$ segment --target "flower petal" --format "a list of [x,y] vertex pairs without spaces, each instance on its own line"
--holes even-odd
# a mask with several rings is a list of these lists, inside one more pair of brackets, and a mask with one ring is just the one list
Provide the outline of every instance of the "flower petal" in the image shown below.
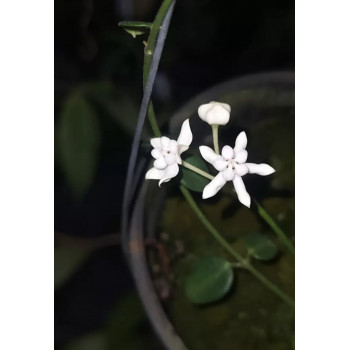
[[161,142],[162,148],[169,148],[170,140],[168,137],[164,136],[163,136],[160,138]]
[[222,172],[223,174],[223,176],[226,181],[232,181],[235,175],[233,170],[232,167],[230,167],[226,169]]
[[206,121],[206,114],[211,107],[211,103],[213,102],[211,102],[207,104],[203,104],[199,106],[198,110],[198,114],[201,119],[205,121]]
[[247,168],[246,164],[236,164],[235,167],[235,172],[238,176],[242,176],[246,175],[249,171],[248,166]]
[[[177,142],[179,146],[179,154],[183,153],[184,151],[188,149],[193,139],[193,137],[190,126],[189,121],[189,119],[186,119],[183,123],[181,129]],[[187,147],[182,147],[185,146]]]
[[275,172],[275,168],[274,170],[270,165],[264,163],[258,164],[250,163],[246,163],[247,168],[248,166],[249,172],[249,173],[256,174],[264,176],[269,175]]
[[156,148],[152,150],[151,153],[152,157],[156,159],[160,158],[162,155],[162,153],[160,149]]
[[180,156],[177,154],[176,155],[176,161],[178,164],[182,164],[182,160]]
[[198,109],[198,114],[200,118],[209,124],[212,125],[216,124],[217,125],[224,125],[228,123],[230,116],[231,109],[229,105],[227,104],[213,101],[209,103],[201,105]]
[[162,147],[161,142],[161,138],[152,138],[150,141],[151,145],[155,148],[157,148],[161,149]]
[[181,154],[189,149],[189,146],[183,145],[178,145],[178,154],[181,155]]
[[159,180],[163,178],[165,173],[165,170],[161,170],[154,167],[150,169],[149,169],[145,176],[145,179],[150,179]]
[[167,166],[167,164],[164,158],[165,157],[161,157],[161,158],[156,159],[153,164],[155,168],[159,169],[161,170],[166,168]]
[[168,165],[171,165],[176,162],[176,158],[175,154],[171,153],[165,155],[165,160]]
[[222,172],[219,172],[213,180],[205,187],[203,191],[202,198],[205,199],[209,198],[213,196],[225,185],[226,181],[223,176]]
[[222,148],[222,153],[221,153],[223,158],[227,160],[232,159],[234,155],[233,149],[230,146],[226,145]]
[[225,170],[227,166],[227,161],[226,161],[220,156],[214,161],[213,166],[217,169],[215,170],[221,171]]
[[235,156],[235,161],[240,164],[245,163],[247,159],[248,155],[248,152],[246,150],[242,150],[238,152]]
[[202,156],[206,161],[212,164],[219,158],[223,158],[222,157],[214,152],[210,147],[204,146],[200,146],[199,149]]
[[251,203],[251,199],[249,194],[247,192],[243,181],[241,177],[237,175],[236,177],[235,175],[233,182],[239,201],[243,204],[249,208]]
[[244,132],[242,132],[237,136],[234,149],[235,154],[238,154],[240,151],[245,150],[245,149],[247,145],[247,140],[246,133]]
[[178,152],[177,151],[178,144],[177,141],[173,140],[170,140],[169,146],[169,150],[174,153]]
[[177,163],[175,163],[173,164],[168,166],[164,171],[165,172],[163,178],[159,181],[159,185],[160,187],[163,182],[167,182],[169,181],[177,175],[179,171],[179,167]]

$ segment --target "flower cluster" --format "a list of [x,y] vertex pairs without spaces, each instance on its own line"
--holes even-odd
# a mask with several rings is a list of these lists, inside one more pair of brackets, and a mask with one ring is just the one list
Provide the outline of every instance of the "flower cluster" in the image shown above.
[[[203,190],[202,199],[210,198],[218,193],[218,192],[227,182],[232,181],[239,200],[245,206],[250,207],[251,201],[250,197],[246,190],[242,177],[247,174],[256,174],[264,176],[272,174],[275,170],[270,165],[262,163],[262,164],[247,163],[248,152],[246,151],[247,143],[247,137],[245,132],[241,132],[236,139],[234,148],[226,144],[219,155],[214,150],[206,146],[200,146],[199,149],[203,158],[215,168],[218,172],[214,178]],[[159,180],[159,186],[177,175],[179,171],[179,164],[183,164],[180,155],[189,148],[193,138],[188,118],[183,123],[178,140],[171,140],[167,137],[155,138],[151,139],[151,144],[154,148],[151,153],[154,159],[153,167],[146,174],[146,179],[154,179]],[[211,125],[226,125],[229,121],[231,109],[228,104],[213,101],[207,104],[201,105],[198,109],[198,114],[201,119]]]

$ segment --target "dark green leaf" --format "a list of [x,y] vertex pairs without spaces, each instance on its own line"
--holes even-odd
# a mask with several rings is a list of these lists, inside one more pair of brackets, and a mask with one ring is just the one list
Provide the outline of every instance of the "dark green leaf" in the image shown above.
[[90,255],[91,251],[85,248],[78,247],[62,246],[56,246],[54,253],[54,281],[55,289],[59,288],[67,282],[74,273],[83,265]]
[[270,240],[263,235],[258,233],[253,233],[245,236],[245,242],[250,255],[257,259],[265,261],[273,259],[277,253],[277,248],[275,244]]
[[[210,180],[184,167],[182,167],[183,173],[182,184],[189,189],[193,191],[200,192],[202,192],[204,188],[210,181]],[[208,169],[206,164],[203,159],[198,156],[194,155],[193,155],[184,159],[186,162],[208,173]]]
[[82,197],[91,186],[96,170],[100,133],[98,121],[94,111],[84,97],[78,94],[74,94],[68,98],[63,108],[61,118],[58,127],[58,145],[62,167],[68,182],[77,197]]
[[[126,294],[120,298],[117,303],[112,309],[106,325],[106,333],[110,347],[110,349],[150,349],[144,343],[150,340],[144,338],[148,336],[141,330],[143,324],[147,323],[147,318],[139,296],[136,292],[132,292]],[[137,331],[138,337],[134,336]]]
[[108,343],[106,337],[103,332],[100,331],[92,333],[89,333],[73,340],[68,345],[64,347],[64,350],[108,350]]
[[229,262],[221,258],[214,256],[208,257],[202,259],[197,262],[187,279],[185,285],[186,294],[191,302],[199,304],[209,303],[217,300],[223,297],[228,292],[232,285],[234,277],[233,268]]

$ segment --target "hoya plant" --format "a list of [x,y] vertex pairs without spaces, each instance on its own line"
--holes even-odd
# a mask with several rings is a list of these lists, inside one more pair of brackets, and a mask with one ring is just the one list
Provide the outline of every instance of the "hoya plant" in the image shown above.
[[[294,302],[289,294],[271,281],[255,267],[254,260],[271,261],[277,256],[278,248],[275,242],[258,232],[244,235],[245,254],[237,250],[219,231],[201,209],[201,203],[223,191],[232,201],[250,209],[256,215],[260,217],[290,253],[294,256],[294,246],[287,235],[263,206],[255,198],[254,193],[248,193],[243,178],[261,176],[272,176],[280,170],[249,156],[249,146],[246,131],[242,129],[239,133],[230,135],[230,142],[224,144],[220,138],[220,129],[228,126],[231,121],[231,106],[225,101],[210,101],[197,107],[197,114],[188,118],[184,117],[178,136],[174,138],[162,134],[159,127],[151,98],[152,90],[164,43],[175,4],[173,0],[164,0],[153,23],[143,22],[120,22],[121,26],[134,37],[148,33],[148,39],[144,43],[144,93],[131,151],[124,196],[122,229],[125,235],[129,228],[129,220],[135,186],[138,180],[139,168],[138,155],[141,142],[141,135],[144,122],[147,115],[155,137],[150,139],[151,150],[149,155],[150,165],[144,177],[148,181],[157,181],[159,187],[168,186],[170,181],[179,185],[179,191],[191,209],[216,242],[228,254],[222,255],[204,254],[193,263],[185,282],[182,287],[189,301],[195,304],[208,304],[223,298],[231,289],[239,269],[247,271],[290,307],[294,307]],[[205,123],[209,124],[212,130],[212,145],[201,145],[197,148],[192,147],[193,139],[201,140],[200,131],[193,131],[194,118],[199,118]],[[202,198],[199,204],[192,192],[200,192]]]
[[[153,166],[146,172],[145,179],[150,180],[158,180],[159,187],[177,176],[181,166],[192,172],[211,181],[202,190],[202,198],[207,199],[216,195],[224,186],[228,182],[232,182],[233,186],[232,195],[232,200],[237,200],[250,209],[252,200],[245,187],[242,177],[251,174],[265,176],[273,174],[275,170],[270,165],[263,163],[248,163],[247,138],[245,131],[240,132],[232,146],[226,145],[222,147],[220,152],[218,133],[219,126],[229,123],[231,109],[228,104],[213,101],[198,107],[198,116],[212,127],[213,139],[213,148],[203,145],[198,148],[203,159],[210,164],[212,169],[217,172],[215,176],[193,164],[189,162],[182,160],[181,155],[189,149],[193,139],[193,135],[190,125],[190,120],[186,119],[183,123],[177,141],[166,136],[157,137],[150,140],[152,147],[151,155],[154,159]],[[196,178],[191,178],[191,173],[185,172],[180,189],[186,199],[201,221],[218,242],[232,255],[234,261],[228,261],[220,257],[211,257],[198,261],[192,272],[189,276],[185,287],[189,299],[196,303],[206,303],[214,301],[222,297],[230,288],[233,282],[233,268],[243,268],[249,271],[264,284],[288,303],[292,305],[294,301],[259,273],[250,263],[250,259],[270,260],[274,258],[278,249],[272,241],[260,234],[253,234],[246,237],[247,255],[244,257],[237,253],[218,231],[212,225],[200,209],[189,190],[196,183]],[[267,213],[262,206],[255,200],[260,215],[288,245],[293,252],[292,244],[284,233]],[[201,288],[204,282],[206,288]]]

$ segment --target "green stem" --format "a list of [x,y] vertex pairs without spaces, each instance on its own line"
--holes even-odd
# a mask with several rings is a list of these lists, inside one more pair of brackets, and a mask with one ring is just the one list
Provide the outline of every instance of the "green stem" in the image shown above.
[[155,137],[161,137],[161,132],[158,125],[156,118],[152,101],[151,100],[148,109],[148,117],[153,133]]
[[[271,228],[290,251],[294,256],[295,254],[295,250],[293,245],[286,235],[283,231],[266,211],[259,203],[255,200],[258,209],[258,213],[261,217]],[[198,174],[211,180],[215,177],[202,170],[184,161],[183,160],[182,165],[187,168],[194,172],[198,173]]]
[[220,234],[214,227],[207,219],[198,206],[190,193],[185,187],[181,185],[180,188],[185,198],[199,219],[212,235],[235,259],[258,279],[263,284],[287,303],[292,306],[294,306],[294,301],[275,285],[271,282],[263,275],[257,270],[230,245]]
[[215,153],[220,154],[218,139],[218,131],[219,125],[215,124],[213,126],[212,124],[212,129],[213,139],[214,149]]
[[[150,67],[152,60],[156,44],[157,36],[167,12],[173,0],[164,0],[159,9],[155,19],[152,25],[148,39],[144,51],[144,56],[143,79],[143,84],[145,87],[149,73]],[[157,122],[152,102],[150,102],[148,109],[148,118],[153,132],[156,137],[160,137],[161,133]]]
[[272,218],[260,204],[256,201],[255,202],[257,206],[259,215],[263,218],[280,239],[290,251],[294,256],[295,254],[295,249],[293,245],[281,228],[280,228]]
[[183,160],[182,161],[182,165],[187,168],[194,172],[198,173],[198,174],[211,180],[215,177],[202,170],[198,168]]

